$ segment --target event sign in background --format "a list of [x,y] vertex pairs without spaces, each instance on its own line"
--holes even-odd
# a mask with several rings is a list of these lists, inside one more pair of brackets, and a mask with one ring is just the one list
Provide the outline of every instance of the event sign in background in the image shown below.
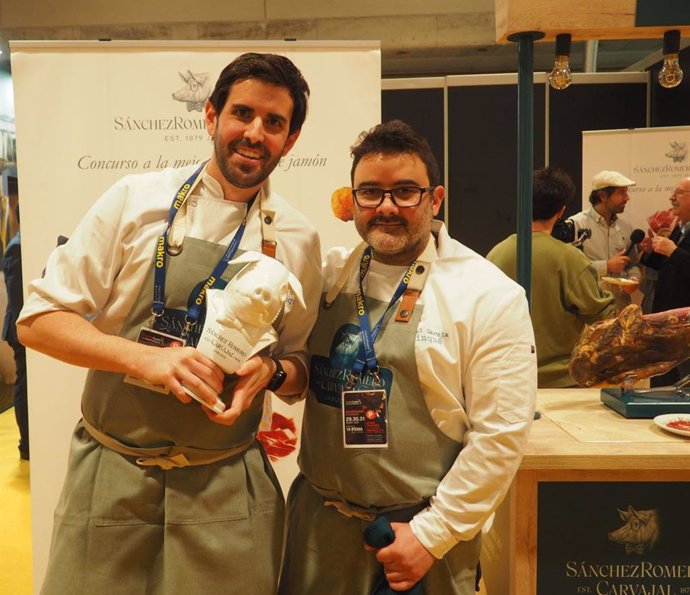
[[678,181],[684,177],[690,176],[690,159],[688,153],[690,146],[690,127],[663,127],[640,129],[596,131],[583,131],[582,185],[583,191],[583,209],[589,209],[589,193],[593,176],[601,170],[616,170],[635,181],[636,185],[629,189],[630,199],[622,216],[635,227],[648,231],[647,217],[657,211],[670,209],[669,198]]
[[[203,104],[223,67],[244,51],[273,52],[289,56],[304,73],[311,89],[309,112],[301,136],[292,151],[279,163],[272,177],[273,188],[309,217],[320,231],[323,251],[333,245],[353,245],[357,237],[353,225],[337,221],[330,212],[330,192],[340,186],[349,185],[350,158],[349,148],[360,132],[380,122],[380,48],[376,42],[15,42],[10,44],[15,98],[18,168],[22,222],[23,268],[25,282],[39,276],[59,234],[68,236],[92,203],[115,181],[125,175],[183,165],[209,158],[212,147],[204,126]],[[28,354],[28,371],[32,467],[32,517],[34,588],[37,593],[45,571],[53,513],[64,477],[70,434],[80,414],[79,403],[85,370],[63,364],[32,351]],[[296,470],[295,453],[277,463],[277,472],[285,489]],[[276,409],[299,422],[301,409],[276,402]]]

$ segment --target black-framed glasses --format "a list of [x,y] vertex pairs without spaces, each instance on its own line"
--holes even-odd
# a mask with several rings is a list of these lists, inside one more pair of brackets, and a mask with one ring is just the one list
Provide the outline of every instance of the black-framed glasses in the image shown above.
[[386,195],[389,195],[396,206],[404,208],[418,206],[424,193],[431,191],[434,187],[402,186],[388,189],[373,187],[362,187],[357,189],[353,189],[352,193],[358,206],[362,208],[377,208],[383,201]]

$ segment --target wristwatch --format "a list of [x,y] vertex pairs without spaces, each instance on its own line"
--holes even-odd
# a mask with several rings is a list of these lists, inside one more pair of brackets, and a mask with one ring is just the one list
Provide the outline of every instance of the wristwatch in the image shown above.
[[287,378],[287,374],[283,369],[278,359],[271,356],[267,356],[276,364],[276,371],[269,381],[266,387],[270,391],[274,392],[279,389]]

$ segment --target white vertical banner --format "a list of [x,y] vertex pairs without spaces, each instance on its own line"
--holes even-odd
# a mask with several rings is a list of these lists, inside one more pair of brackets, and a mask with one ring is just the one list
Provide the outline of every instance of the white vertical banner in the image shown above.
[[[235,57],[247,51],[280,53],[290,58],[303,73],[311,89],[308,114],[299,139],[290,154],[283,158],[270,178],[274,189],[304,213],[319,230],[324,250],[334,245],[353,245],[358,240],[353,224],[338,221],[331,213],[330,198],[333,189],[349,184],[350,160],[349,149],[360,132],[380,122],[380,47],[376,42],[13,42],[11,56],[15,102],[22,231],[23,270],[25,282],[39,276],[59,234],[68,237],[89,207],[111,184],[124,175],[189,164],[210,157],[212,146],[205,129],[203,106],[221,70]],[[31,351],[27,354],[32,461],[31,472],[34,591],[38,592],[45,572],[54,510],[64,478],[70,436],[77,419],[84,372]],[[296,472],[296,451],[276,462],[276,470],[285,490]],[[290,407],[275,401],[275,411],[296,422],[295,436],[299,436],[302,405]]]
[[633,226],[646,232],[648,228],[647,217],[660,210],[670,209],[670,196],[680,178],[690,176],[690,127],[661,127],[640,129],[596,131],[583,131],[582,183],[583,193],[583,209],[588,209],[592,177],[601,170],[615,170],[635,181],[636,185],[629,189],[630,199],[623,215]]

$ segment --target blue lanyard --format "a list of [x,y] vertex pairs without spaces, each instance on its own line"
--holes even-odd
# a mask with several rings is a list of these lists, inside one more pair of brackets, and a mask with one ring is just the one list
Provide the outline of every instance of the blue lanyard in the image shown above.
[[[168,234],[176,216],[196,182],[205,164],[204,162],[182,185],[178,190],[172,202],[169,212],[168,222],[165,230],[158,240],[156,247],[154,266],[154,290],[152,310],[154,317],[160,317],[165,312],[165,285],[167,265]],[[234,256],[239,246],[245,230],[248,216],[256,196],[248,201],[245,215],[239,227],[222,257],[214,268],[211,274],[202,285],[187,312],[185,319],[186,323],[182,335],[186,335],[199,318],[205,299],[207,289],[216,287],[223,273]]]
[[365,368],[375,376],[378,376],[378,365],[374,348],[374,343],[381,328],[386,315],[406,290],[416,265],[416,260],[410,265],[393,295],[389,304],[377,324],[371,329],[368,310],[363,289],[363,282],[368,271],[371,259],[371,248],[367,247],[361,259],[360,266],[359,287],[356,293],[356,308],[360,326],[360,334],[362,341],[358,355],[353,367],[354,375],[361,375]]

